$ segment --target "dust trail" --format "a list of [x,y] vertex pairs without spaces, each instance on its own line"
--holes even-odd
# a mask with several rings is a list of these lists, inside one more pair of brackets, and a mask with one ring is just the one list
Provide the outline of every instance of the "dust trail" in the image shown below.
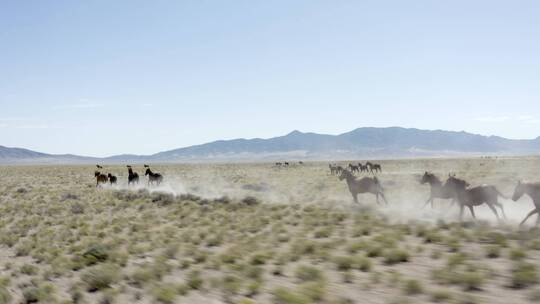
[[[147,186],[145,178],[141,178],[140,185],[128,187],[126,178],[119,175],[119,185],[107,188],[133,190],[146,189],[151,192],[159,191],[178,195],[187,193],[211,199],[226,196],[234,200],[249,196],[253,196],[266,203],[285,204],[315,204],[348,210],[352,212],[361,212],[353,202],[345,182],[330,174],[326,163],[309,163],[305,165],[288,168],[277,168],[271,164],[258,163],[254,164],[202,164],[157,166],[156,171],[164,174],[164,181],[159,187]],[[361,206],[373,208],[392,221],[401,222],[416,220],[435,222],[439,220],[454,222],[459,220],[459,208],[457,204],[450,206],[450,200],[435,199],[434,208],[429,205],[422,209],[430,193],[429,185],[420,185],[418,178],[426,171],[433,172],[444,181],[450,172],[468,181],[473,185],[492,184],[508,197],[512,195],[515,183],[519,178],[534,180],[540,167],[537,159],[518,158],[514,159],[484,158],[466,159],[390,160],[381,162],[384,171],[378,177],[382,184],[389,202],[388,206],[376,204],[374,196],[370,194],[361,194],[359,198]],[[517,202],[507,199],[499,198],[508,216],[506,223],[517,225],[533,207],[530,198],[524,196]],[[498,223],[493,213],[485,204],[474,208],[478,219],[495,224]],[[470,210],[464,209],[464,220],[471,220]],[[530,220],[531,225],[536,220],[534,216]],[[359,173],[358,177],[368,175]]]

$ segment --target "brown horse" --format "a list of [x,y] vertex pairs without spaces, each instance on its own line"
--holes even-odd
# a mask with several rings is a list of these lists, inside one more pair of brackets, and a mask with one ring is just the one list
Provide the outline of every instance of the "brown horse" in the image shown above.
[[128,170],[128,186],[132,184],[132,183],[135,184],[135,183],[138,184],[139,182],[139,175],[135,172],[133,172],[132,167],[129,165],[127,166]]
[[349,163],[348,167],[352,173],[356,172],[360,172],[359,167],[356,165],[351,164]]
[[343,170],[339,176],[339,180],[346,179],[349,190],[352,196],[355,203],[359,203],[357,197],[359,193],[371,193],[376,195],[376,199],[378,204],[380,204],[379,199],[379,194],[383,199],[386,205],[388,203],[383,192],[383,188],[379,181],[376,177],[365,177],[360,179],[356,179],[354,175],[348,170]]
[[368,172],[368,170],[367,165],[363,165],[362,163],[358,163],[358,168],[360,171],[361,172]]
[[158,186],[159,186],[163,179],[163,177],[161,174],[157,173],[153,173],[150,169],[151,168],[147,168],[146,173],[145,171],[145,176],[148,175],[148,185],[155,184]]
[[112,185],[117,183],[117,177],[109,173],[108,174],[107,176],[110,183]]
[[534,214],[537,213],[538,215],[536,223],[536,226],[538,226],[540,222],[540,182],[532,183],[523,183],[519,181],[515,189],[515,190],[511,200],[516,201],[519,199],[526,193],[533,201],[535,208],[530,212],[528,214],[525,218],[520,224],[520,226],[524,224],[527,219]]
[[456,189],[457,197],[460,207],[460,220],[463,216],[464,207],[467,206],[472,214],[473,218],[477,219],[474,212],[474,206],[478,206],[486,203],[499,220],[499,216],[495,206],[500,208],[504,217],[506,218],[503,206],[498,201],[498,196],[506,198],[501,192],[500,193],[494,185],[483,185],[470,188],[467,188],[468,183],[465,181],[452,176],[448,178],[445,184]]
[[[448,199],[452,199],[452,205],[457,197],[457,192],[455,188],[451,187],[452,185],[445,183],[444,186],[439,178],[432,173],[426,171],[422,177],[420,181],[421,184],[426,184],[427,182],[430,186],[430,195],[423,207],[424,209],[430,202],[433,209],[434,207],[434,198]],[[470,186],[467,182],[466,187]]]
[[96,186],[97,188],[100,184],[104,184],[107,183],[108,179],[107,175],[103,174],[102,175],[99,171],[95,171],[96,182]]
[[376,172],[382,172],[382,169],[380,164],[372,164],[371,168],[371,172],[375,171]]

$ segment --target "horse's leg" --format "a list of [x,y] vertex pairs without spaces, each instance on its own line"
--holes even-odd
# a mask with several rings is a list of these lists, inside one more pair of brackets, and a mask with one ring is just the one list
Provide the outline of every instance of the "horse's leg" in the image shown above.
[[379,197],[379,192],[377,192],[375,193],[376,197],[376,200],[377,204],[381,205],[380,204]]
[[471,205],[468,206],[472,215],[475,220],[476,218],[474,211],[474,207]]
[[464,205],[462,204],[460,204],[460,221],[462,221],[463,217],[464,209]]
[[385,203],[385,205],[388,205],[388,203],[383,192],[380,192],[380,194],[383,199]]
[[353,196],[353,201],[358,204],[359,204],[357,197],[358,193],[351,192],[352,198]]
[[497,202],[494,204],[500,208],[503,215],[504,219],[507,219],[507,216],[506,215],[502,204],[498,202]]
[[526,221],[529,217],[536,213],[538,213],[538,209],[535,208],[535,209],[528,213],[528,215],[524,218],[520,224],[521,227]]
[[497,211],[493,205],[494,204],[489,203],[487,204],[488,206],[493,212],[496,216],[499,221],[500,219]]
[[423,210],[431,201],[432,208],[433,206],[432,199],[431,195],[427,200],[422,208]]

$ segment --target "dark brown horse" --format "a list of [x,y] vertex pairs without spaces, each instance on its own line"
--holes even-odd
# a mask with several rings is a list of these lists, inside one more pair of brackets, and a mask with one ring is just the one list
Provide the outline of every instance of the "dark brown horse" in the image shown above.
[[498,196],[505,198],[507,198],[499,192],[495,186],[491,185],[483,185],[470,188],[467,188],[468,183],[451,175],[448,179],[445,184],[456,189],[457,199],[460,205],[460,220],[463,216],[464,207],[467,206],[472,214],[473,218],[477,219],[474,212],[474,206],[478,206],[486,203],[499,220],[499,216],[495,206],[500,208],[504,217],[506,218],[503,206],[498,201]]
[[[457,193],[456,189],[452,188],[452,185],[447,183],[443,184],[441,180],[436,176],[432,173],[426,171],[422,177],[420,181],[421,184],[426,184],[426,183],[430,185],[430,195],[423,207],[424,209],[430,202],[433,209],[434,205],[434,198],[448,199],[452,199],[452,205],[457,197]],[[466,188],[470,185],[466,184]]]
[[371,172],[372,174],[375,170],[375,172],[382,172],[382,169],[380,164],[372,163],[368,161],[366,163],[366,167],[367,171]]
[[379,194],[383,199],[386,205],[388,203],[383,192],[383,188],[379,181],[376,177],[365,177],[360,179],[356,179],[354,175],[348,170],[343,170],[339,176],[339,180],[346,179],[349,190],[352,196],[355,203],[359,203],[357,197],[359,193],[371,193],[376,195],[376,199],[378,204],[380,204],[379,199]]
[[117,177],[113,175],[110,173],[109,172],[107,176],[110,183],[112,185],[117,183]]
[[103,174],[102,175],[99,171],[95,171],[96,182],[96,186],[97,188],[100,184],[104,184],[107,183],[108,179],[107,175]]
[[515,190],[511,200],[516,201],[519,199],[526,193],[533,201],[535,208],[530,212],[528,214],[525,218],[519,225],[523,225],[528,218],[537,212],[538,215],[536,223],[536,226],[538,226],[540,222],[540,182],[532,183],[523,183],[519,181],[515,189]]
[[139,182],[139,175],[135,172],[133,172],[132,167],[129,165],[127,166],[128,170],[128,186],[132,184],[138,184]]
[[158,186],[159,186],[163,179],[163,177],[161,174],[157,173],[153,173],[150,169],[151,168],[147,168],[146,173],[145,171],[145,176],[148,175],[148,185],[155,184]]
[[356,172],[360,172],[359,167],[357,165],[349,164],[348,167],[352,173]]
[[368,172],[368,170],[367,165],[363,165],[362,163],[358,163],[358,167],[361,173],[362,172]]

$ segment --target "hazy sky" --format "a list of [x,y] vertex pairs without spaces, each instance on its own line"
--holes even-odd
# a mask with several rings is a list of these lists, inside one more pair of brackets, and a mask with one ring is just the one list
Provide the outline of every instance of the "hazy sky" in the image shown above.
[[540,135],[540,1],[476,1],[472,0],[454,1],[313,1],[35,1],[0,1],[0,145],[24,147],[50,153],[72,153],[97,156],[125,153],[145,154],[220,139],[278,136],[294,130],[336,134],[364,126],[399,126],[432,129],[463,130],[476,133],[514,138],[533,138]]

